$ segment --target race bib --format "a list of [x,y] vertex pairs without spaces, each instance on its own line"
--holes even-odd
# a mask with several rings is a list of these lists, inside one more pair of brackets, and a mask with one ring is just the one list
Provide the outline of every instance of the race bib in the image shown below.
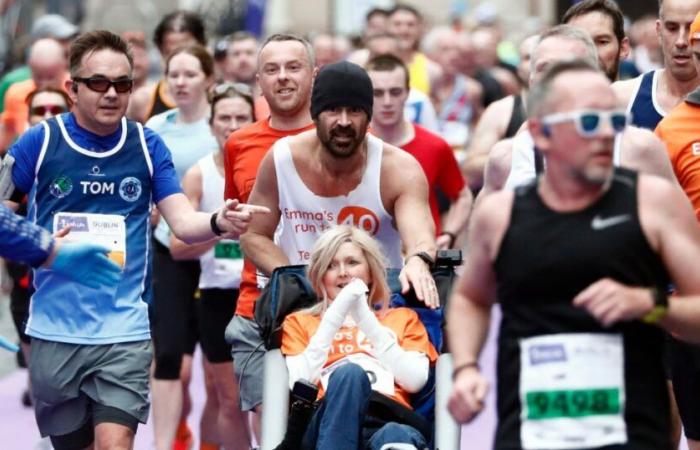
[[69,233],[63,240],[67,242],[89,242],[104,246],[110,250],[108,257],[123,268],[126,263],[126,232],[125,217],[118,215],[61,212],[54,215],[53,226],[54,233],[68,226],[72,227]]
[[541,336],[520,340],[521,368],[519,389],[521,405],[521,442],[524,449],[580,449],[627,443],[626,425],[624,419],[625,394],[624,385],[624,350],[621,334],[609,334],[575,333]]
[[215,244],[214,251],[214,274],[218,276],[223,276],[230,275],[239,277],[243,267],[243,255],[238,241],[230,240],[221,240]]
[[360,353],[347,356],[323,369],[321,373],[321,383],[324,390],[327,390],[329,379],[332,373],[339,367],[350,362],[356,364],[362,368],[368,376],[372,389],[387,396],[392,397],[395,393],[394,377],[392,372],[384,367],[379,360],[365,354]]

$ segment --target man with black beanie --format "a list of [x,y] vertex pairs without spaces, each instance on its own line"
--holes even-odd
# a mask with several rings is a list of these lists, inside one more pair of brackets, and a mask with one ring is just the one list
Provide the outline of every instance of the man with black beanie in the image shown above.
[[293,264],[308,264],[311,250],[317,238],[324,230],[339,224],[349,224],[364,228],[382,243],[390,268],[401,269],[399,280],[404,293],[412,284],[418,298],[431,307],[438,307],[437,291],[429,269],[436,252],[433,223],[428,204],[428,190],[426,178],[419,164],[411,155],[367,133],[373,106],[373,90],[371,81],[363,67],[347,62],[340,62],[322,67],[314,81],[310,110],[316,129],[278,140],[261,163],[249,203],[270,207],[272,213],[264,217],[254,217],[247,233],[241,237],[241,247],[261,272],[269,276],[276,267]]

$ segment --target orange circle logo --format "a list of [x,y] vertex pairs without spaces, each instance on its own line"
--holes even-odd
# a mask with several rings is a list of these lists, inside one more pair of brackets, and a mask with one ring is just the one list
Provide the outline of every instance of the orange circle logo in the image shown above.
[[374,212],[366,208],[359,206],[346,206],[339,211],[337,223],[340,225],[350,225],[361,229],[375,236],[379,230],[379,220]]

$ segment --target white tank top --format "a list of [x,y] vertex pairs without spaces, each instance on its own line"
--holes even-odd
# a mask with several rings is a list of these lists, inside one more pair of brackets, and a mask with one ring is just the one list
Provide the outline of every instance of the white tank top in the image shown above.
[[[199,289],[215,288],[224,289],[238,289],[240,285],[243,260],[238,241],[230,240],[220,240],[216,246],[200,256],[201,275],[199,281]],[[217,169],[213,153],[198,161],[202,176],[202,194],[199,210],[205,212],[213,212],[221,207],[224,194],[225,181]]]
[[388,267],[400,269],[402,265],[400,236],[393,223],[393,218],[384,208],[380,193],[380,175],[383,147],[383,142],[378,138],[368,134],[367,165],[361,181],[356,188],[347,195],[332,197],[321,197],[312,192],[304,183],[295,168],[287,138],[278,140],[273,148],[279,195],[280,223],[275,234],[275,241],[287,256],[292,264],[308,264],[315,241],[325,229],[338,224],[355,225],[371,233],[381,244],[388,262]]
[[[517,187],[528,183],[536,178],[535,156],[534,149],[534,142],[531,135],[528,130],[524,130],[516,135],[512,141],[512,155],[510,171],[504,187],[506,189],[513,189]],[[614,166],[620,166],[621,152],[622,133],[618,133],[615,137],[613,157],[613,162]],[[546,168],[546,158],[542,161]]]

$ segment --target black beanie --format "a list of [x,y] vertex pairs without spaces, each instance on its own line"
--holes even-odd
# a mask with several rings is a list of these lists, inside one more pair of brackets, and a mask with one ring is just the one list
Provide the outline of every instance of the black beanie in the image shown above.
[[366,71],[360,66],[346,61],[325,65],[318,73],[313,84],[311,103],[311,115],[315,120],[321,112],[339,106],[357,107],[365,111],[370,121],[372,116],[373,100],[373,89],[371,81]]

